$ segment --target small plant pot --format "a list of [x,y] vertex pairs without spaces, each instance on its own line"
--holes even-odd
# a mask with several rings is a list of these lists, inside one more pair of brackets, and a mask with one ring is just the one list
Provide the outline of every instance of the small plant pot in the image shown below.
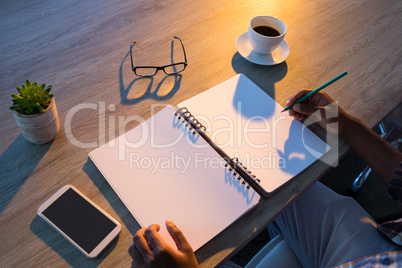
[[56,136],[60,128],[58,116],[55,101],[53,97],[50,104],[44,112],[38,114],[26,115],[14,110],[13,114],[22,133],[26,140],[32,143],[37,144],[42,144],[47,143],[53,140]]

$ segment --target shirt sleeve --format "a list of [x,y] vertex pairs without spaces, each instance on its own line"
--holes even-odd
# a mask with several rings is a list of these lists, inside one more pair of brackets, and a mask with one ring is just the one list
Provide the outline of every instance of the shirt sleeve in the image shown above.
[[388,267],[392,268],[401,267],[402,261],[402,252],[386,252],[388,253],[384,253],[370,256],[351,262],[335,267],[338,268],[357,268],[378,267]]
[[401,162],[398,167],[390,181],[388,187],[388,191],[391,197],[396,201],[402,202],[402,162]]

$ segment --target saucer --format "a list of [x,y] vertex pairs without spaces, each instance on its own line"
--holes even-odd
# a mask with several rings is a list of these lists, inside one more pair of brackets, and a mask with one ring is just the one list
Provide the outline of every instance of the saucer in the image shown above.
[[284,39],[275,50],[270,54],[263,55],[258,53],[253,50],[249,41],[248,32],[244,32],[237,38],[236,43],[236,48],[240,55],[247,60],[253,63],[261,65],[275,65],[281,63],[286,60],[289,55],[289,46]]

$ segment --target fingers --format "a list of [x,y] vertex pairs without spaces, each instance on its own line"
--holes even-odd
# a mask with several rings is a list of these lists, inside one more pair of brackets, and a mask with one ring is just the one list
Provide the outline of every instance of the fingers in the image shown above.
[[[148,258],[152,256],[153,254],[150,248],[146,238],[145,233],[147,229],[146,228],[142,228],[136,233],[133,239],[133,249],[130,247],[129,251],[131,256],[131,253],[136,254],[137,252],[140,254],[141,258]],[[132,255],[133,258],[136,257]]]
[[334,101],[329,95],[322,91],[320,91],[309,98],[311,103],[315,105],[316,106],[325,106],[329,105],[329,104],[334,102]]
[[302,120],[305,116],[310,115],[321,109],[325,109],[324,105],[325,107],[334,101],[327,95],[323,92],[316,93],[301,103],[296,103],[299,99],[311,92],[313,90],[307,89],[301,89],[293,95],[286,103],[286,106],[294,105],[289,111],[289,115],[294,117],[295,120]]
[[185,237],[179,228],[169,219],[166,222],[166,226],[169,233],[175,242],[176,245],[178,250],[182,252],[185,252],[190,251],[188,252],[193,252],[193,251],[190,245]]
[[129,250],[128,251],[131,257],[134,258],[134,247],[135,249],[134,242],[129,248]]
[[295,108],[296,105],[296,108],[300,108],[300,106],[298,106],[298,104],[293,105],[295,102],[312,91],[313,90],[305,89],[301,89],[292,95],[286,103],[286,106],[293,106],[289,111],[289,115],[295,118],[293,119],[296,120],[301,120],[303,119],[305,114],[303,113],[299,113]]
[[134,243],[130,246],[129,251],[129,253],[133,260],[132,261],[132,267],[136,268],[139,267],[143,267],[144,261],[144,259],[141,254],[135,246]]
[[[303,102],[308,104],[312,106],[325,106],[335,101],[330,96],[324,92],[321,91],[313,95]],[[286,103],[286,106],[290,106],[292,105],[298,100],[312,91],[311,89],[301,89],[298,91],[293,95],[289,99]]]
[[151,248],[156,250],[160,251],[164,248],[170,247],[167,244],[160,235],[159,233],[160,227],[158,224],[151,224],[145,231],[145,236]]
[[321,109],[325,109],[325,107],[317,106],[311,106],[306,104],[300,103],[293,105],[293,109],[294,111],[303,115],[309,115]]
[[298,91],[290,97],[286,103],[286,106],[290,106],[292,105],[298,100],[312,91],[313,90],[307,89],[301,89]]
[[132,266],[137,267],[143,267],[143,265],[148,266],[149,264],[154,262],[157,257],[158,252],[162,249],[167,246],[164,240],[163,241],[158,232],[160,230],[160,226],[156,224],[152,224],[147,228],[143,228],[137,231],[133,239],[133,245],[129,249],[129,253],[133,259]]

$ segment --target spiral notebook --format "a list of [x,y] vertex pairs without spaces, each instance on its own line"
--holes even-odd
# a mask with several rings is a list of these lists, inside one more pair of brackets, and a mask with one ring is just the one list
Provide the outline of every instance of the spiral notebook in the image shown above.
[[299,122],[294,121],[284,113],[279,113],[283,108],[244,75],[238,75],[180,104],[175,108],[169,105],[137,127],[109,143],[90,152],[89,156],[141,226],[146,227],[154,223],[161,224],[161,236],[173,246],[175,245],[164,225],[165,219],[172,219],[183,232],[195,251],[207,242],[255,205],[262,195],[267,197],[287,182],[327,151],[329,147],[320,139]]
[[89,156],[140,225],[146,227],[155,223],[161,225],[160,235],[173,247],[176,246],[167,231],[164,224],[167,219],[171,219],[182,231],[195,251],[228,226],[259,201],[260,197],[245,181],[234,174],[232,169],[206,140],[193,129],[183,115],[171,106],[167,106],[148,120],[115,140],[90,152]]

